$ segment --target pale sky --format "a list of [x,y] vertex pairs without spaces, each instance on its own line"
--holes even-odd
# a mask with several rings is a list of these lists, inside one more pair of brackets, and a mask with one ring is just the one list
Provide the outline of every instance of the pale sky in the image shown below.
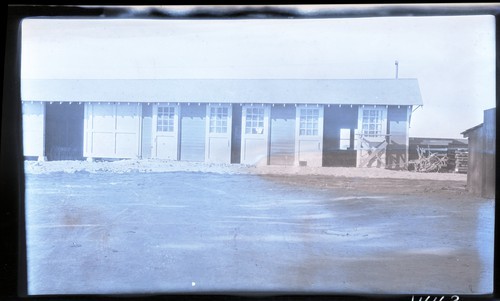
[[22,23],[22,78],[51,79],[111,79],[232,78],[245,79],[264,78],[346,79],[395,78],[395,60],[399,60],[399,78],[418,78],[424,106],[416,110],[412,117],[410,137],[461,138],[461,132],[482,122],[483,110],[495,107],[495,21],[493,16],[456,16],[452,17],[397,17],[330,19],[260,19],[238,20],[161,20],[117,19],[113,20],[91,19],[29,19]]

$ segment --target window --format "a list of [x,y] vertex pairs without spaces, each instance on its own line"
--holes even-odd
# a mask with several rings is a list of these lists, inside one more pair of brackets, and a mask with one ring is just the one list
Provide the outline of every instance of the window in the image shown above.
[[210,121],[209,132],[212,133],[227,133],[228,108],[226,107],[211,107],[210,110]]
[[350,148],[351,146],[351,130],[349,129],[344,128],[340,129],[340,134],[339,149],[344,150],[346,150]]
[[362,135],[369,137],[377,137],[382,136],[386,133],[383,133],[383,123],[384,119],[383,115],[383,111],[379,109],[364,109],[362,114]]
[[317,136],[318,134],[318,128],[320,111],[317,108],[313,109],[315,108],[311,109],[300,109],[300,120],[299,135],[304,136]]
[[245,134],[263,134],[264,132],[264,108],[247,108],[246,111],[246,115]]
[[158,108],[157,119],[157,131],[160,132],[173,132],[174,130],[175,107],[171,106],[159,106]]

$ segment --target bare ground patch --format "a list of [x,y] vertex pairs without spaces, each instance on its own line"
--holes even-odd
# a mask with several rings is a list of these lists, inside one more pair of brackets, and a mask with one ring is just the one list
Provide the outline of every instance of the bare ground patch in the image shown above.
[[326,189],[343,190],[350,193],[357,192],[376,194],[432,194],[445,197],[450,196],[467,195],[466,185],[466,181],[439,180],[394,178],[380,178],[358,177],[344,177],[325,175],[287,175],[267,174],[261,176],[268,180],[288,185],[312,187]]

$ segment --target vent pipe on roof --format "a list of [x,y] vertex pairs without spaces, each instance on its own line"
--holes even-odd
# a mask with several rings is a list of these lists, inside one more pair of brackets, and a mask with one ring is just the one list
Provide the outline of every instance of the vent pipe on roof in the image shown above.
[[399,64],[397,60],[395,62],[395,78],[398,79],[398,66]]

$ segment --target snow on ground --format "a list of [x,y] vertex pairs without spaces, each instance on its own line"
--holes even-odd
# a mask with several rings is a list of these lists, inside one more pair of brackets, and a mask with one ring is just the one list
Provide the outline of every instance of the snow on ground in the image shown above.
[[84,172],[94,173],[99,172],[124,173],[131,172],[173,172],[177,171],[208,172],[223,174],[244,173],[247,166],[230,164],[214,164],[199,162],[193,162],[147,159],[131,159],[127,160],[99,161],[89,162],[91,161],[69,161],[65,160],[57,161],[25,161],[25,173],[42,174],[56,172],[63,172],[67,173]]
[[256,174],[263,175],[267,174],[290,175],[322,175],[340,177],[385,178],[417,179],[422,180],[439,180],[466,181],[467,177],[466,174],[448,173],[421,173],[406,171],[375,168],[333,167],[284,166],[255,166],[236,164],[221,164],[198,162],[172,161],[168,160],[148,159],[130,159],[126,160],[104,161],[96,161],[92,162],[86,161],[25,161],[25,172],[29,174],[43,174],[55,172],[63,172],[67,173],[84,172],[94,173],[99,172],[124,173],[129,172],[173,172],[177,171],[196,172],[206,172],[222,174]]

